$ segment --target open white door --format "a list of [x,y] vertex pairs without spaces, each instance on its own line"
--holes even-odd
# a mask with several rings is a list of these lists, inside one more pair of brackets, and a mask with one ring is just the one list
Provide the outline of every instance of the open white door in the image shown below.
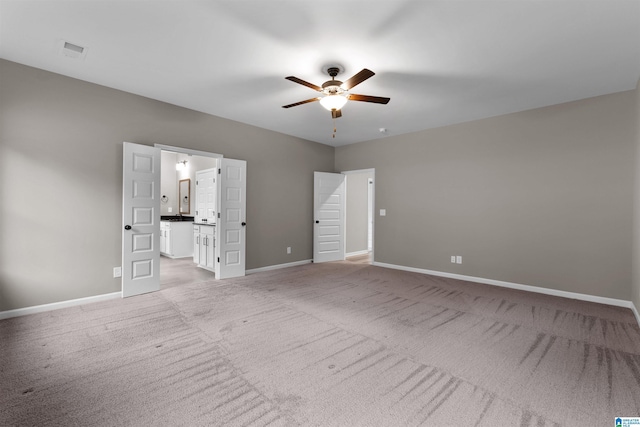
[[220,161],[220,174],[218,182],[218,210],[219,216],[217,221],[216,232],[218,237],[216,247],[216,278],[221,279],[244,276],[245,274],[246,206],[246,161],[223,158]]
[[122,269],[122,295],[126,297],[160,290],[159,268],[160,202],[160,149],[153,147],[124,142],[123,173],[123,229],[122,240],[123,244]]
[[345,256],[344,227],[345,223],[345,175],[333,173],[314,172],[314,247],[313,254],[315,263],[344,260]]

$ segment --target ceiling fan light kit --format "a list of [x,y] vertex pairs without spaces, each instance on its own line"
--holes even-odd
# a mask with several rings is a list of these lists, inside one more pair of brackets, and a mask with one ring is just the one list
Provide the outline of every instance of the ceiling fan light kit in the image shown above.
[[336,110],[340,110],[347,102],[348,98],[341,94],[331,94],[333,95],[328,95],[320,99],[320,103],[323,107],[329,111]]

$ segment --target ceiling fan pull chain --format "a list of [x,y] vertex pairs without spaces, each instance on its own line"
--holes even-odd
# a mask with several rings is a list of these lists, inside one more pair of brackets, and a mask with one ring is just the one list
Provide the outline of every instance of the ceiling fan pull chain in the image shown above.
[[333,119],[333,124],[334,126],[332,138],[335,138],[336,130],[337,132],[335,120],[337,119],[333,118],[332,121]]

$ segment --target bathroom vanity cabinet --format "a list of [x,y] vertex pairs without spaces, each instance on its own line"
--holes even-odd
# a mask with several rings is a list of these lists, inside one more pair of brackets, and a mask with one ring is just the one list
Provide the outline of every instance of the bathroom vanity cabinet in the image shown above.
[[193,245],[192,222],[180,221],[160,221],[160,253],[170,258],[178,258],[191,257],[193,254]]
[[193,261],[200,267],[215,272],[215,224],[199,224],[192,224],[193,228]]

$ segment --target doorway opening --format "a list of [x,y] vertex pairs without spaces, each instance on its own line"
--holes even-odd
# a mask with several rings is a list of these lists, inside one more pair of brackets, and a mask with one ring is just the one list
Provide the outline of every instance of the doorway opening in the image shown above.
[[345,258],[348,262],[367,264],[372,264],[374,260],[374,222],[375,168],[341,172],[345,175],[346,185],[345,234]]
[[[198,206],[197,201],[203,198],[196,195],[203,185],[198,185],[198,177],[202,175],[202,171],[218,171],[218,160],[223,155],[186,149],[178,147],[156,146],[161,148],[161,199],[160,212],[161,216],[160,245],[160,289],[178,286],[186,286],[190,284],[215,279],[215,272],[213,268],[207,268],[205,260],[204,268],[199,265],[199,257],[193,255],[199,255],[201,237],[199,228],[195,230],[194,224],[206,219],[206,210],[215,212],[215,196],[211,202],[212,206]],[[202,237],[213,242],[213,235]]]

